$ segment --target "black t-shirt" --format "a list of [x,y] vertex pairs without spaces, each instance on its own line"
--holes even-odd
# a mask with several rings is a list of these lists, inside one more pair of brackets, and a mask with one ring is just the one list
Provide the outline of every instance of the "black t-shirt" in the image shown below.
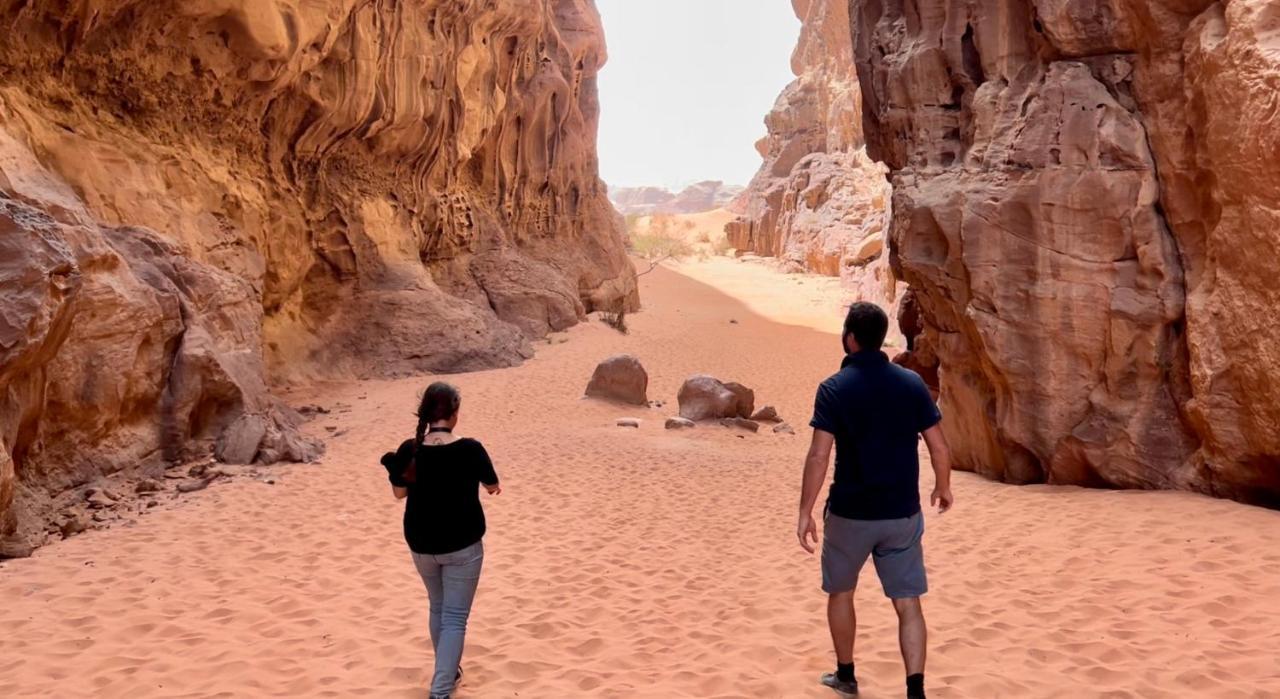
[[924,382],[916,373],[891,363],[885,353],[864,351],[846,357],[839,372],[822,383],[818,389],[811,427],[834,434],[836,446],[835,475],[828,499],[828,511],[841,517],[860,520],[879,520],[911,517],[920,511],[918,435],[937,424],[941,415]]
[[472,545],[481,540],[486,530],[485,518],[479,497],[479,485],[497,485],[498,477],[484,447],[478,440],[463,438],[444,445],[423,445],[418,448],[412,483],[405,479],[406,470],[413,459],[413,440],[406,440],[394,454],[387,454],[383,460],[393,486],[408,488],[408,495],[404,516],[404,535],[411,550],[420,554],[440,555],[457,551]]

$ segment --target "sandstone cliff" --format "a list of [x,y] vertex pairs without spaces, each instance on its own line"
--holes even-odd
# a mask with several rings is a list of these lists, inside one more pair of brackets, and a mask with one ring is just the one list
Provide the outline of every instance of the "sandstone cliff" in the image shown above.
[[799,41],[792,57],[792,71],[798,76],[783,92],[765,121],[768,133],[756,146],[765,161],[743,197],[744,214],[726,228],[730,243],[737,249],[780,258],[791,269],[841,277],[861,287],[865,299],[891,303],[894,285],[883,254],[888,189],[882,168],[866,157],[861,122],[861,98],[854,65],[848,3],[844,0],[793,0],[795,12],[803,22]]
[[595,75],[605,58],[602,31],[592,0],[523,0],[498,3],[221,0],[183,2],[0,0],[0,265],[0,547],[12,553],[39,541],[42,519],[68,493],[105,473],[160,462],[207,445],[234,424],[257,459],[304,458],[311,449],[292,432],[297,418],[268,394],[268,381],[314,376],[357,377],[423,371],[455,371],[515,363],[530,354],[528,339],[573,324],[597,306],[636,305],[635,274],[625,256],[620,227],[597,174]]
[[887,164],[892,174],[891,252],[895,269],[915,292],[927,342],[940,365],[944,413],[960,466],[1008,481],[1187,489],[1280,506],[1280,324],[1271,317],[1280,300],[1275,253],[1280,244],[1280,123],[1276,121],[1280,56],[1277,5],[1266,0],[1099,0],[1087,2],[1056,0],[870,0],[853,4],[856,54],[870,155]]

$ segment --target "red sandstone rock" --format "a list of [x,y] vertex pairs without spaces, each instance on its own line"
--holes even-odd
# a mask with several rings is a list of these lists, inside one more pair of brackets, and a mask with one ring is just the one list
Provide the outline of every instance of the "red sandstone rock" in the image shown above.
[[680,388],[678,398],[680,417],[694,421],[725,418],[748,417],[752,414],[754,407],[754,392],[740,384],[734,383],[725,383],[706,375],[696,375],[687,379]]
[[955,0],[862,2],[853,20],[858,71],[864,95],[868,151],[892,172],[891,259],[917,296],[925,341],[939,362],[944,420],[959,466],[1009,481],[1186,489],[1276,505],[1280,498],[1280,325],[1269,321],[1280,302],[1274,259],[1280,240],[1280,136],[1271,117],[1280,62],[1271,4],[1262,0],[975,3]]
[[629,355],[617,355],[608,358],[598,364],[589,382],[585,392],[585,396],[618,401],[634,405],[648,405],[647,393],[648,375],[643,366],[636,357]]

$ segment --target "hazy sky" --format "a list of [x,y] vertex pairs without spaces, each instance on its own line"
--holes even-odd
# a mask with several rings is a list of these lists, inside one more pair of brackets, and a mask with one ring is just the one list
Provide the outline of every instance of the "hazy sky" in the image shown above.
[[762,162],[753,145],[766,132],[762,120],[783,88],[791,81],[790,56],[801,27],[788,0],[596,0],[604,22],[609,58],[599,77],[601,112],[599,147],[602,178],[612,186],[658,185],[676,188],[699,180],[716,179],[732,184],[746,184]]

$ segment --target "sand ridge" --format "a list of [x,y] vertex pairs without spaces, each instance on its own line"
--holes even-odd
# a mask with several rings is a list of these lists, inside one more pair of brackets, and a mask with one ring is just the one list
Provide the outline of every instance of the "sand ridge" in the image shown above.
[[[663,268],[643,278],[647,311],[630,316],[627,337],[594,322],[574,329],[523,367],[453,376],[465,395],[460,433],[485,442],[505,483],[503,495],[484,499],[490,525],[486,565],[463,659],[468,677],[458,697],[832,697],[815,679],[831,665],[816,561],[794,542],[794,518],[806,435],[749,434],[712,426],[674,433],[661,429],[681,380],[697,371],[744,382],[800,429],[808,419],[814,385],[838,366],[836,336],[766,318],[711,287]],[[345,429],[319,465],[282,467],[275,486],[248,480],[217,484],[198,496],[165,505],[133,525],[86,533],[0,568],[0,696],[327,696],[422,697],[430,671],[426,599],[399,534],[400,505],[392,499],[376,457],[412,432],[414,402],[429,378],[320,387],[294,401],[352,405],[309,426]],[[927,515],[926,556],[933,590],[924,603],[930,631],[930,697],[1271,697],[1280,695],[1280,513],[1184,493],[1132,493],[1049,487],[1016,488],[957,473],[955,511]],[[871,576],[860,589],[857,661],[866,699],[901,697],[902,676],[891,609]],[[597,360],[624,350],[639,355],[650,373],[650,398],[669,402],[662,410],[617,406],[580,397]],[[785,317],[787,286],[778,285],[771,317]],[[624,415],[643,420],[639,430],[613,426]]]

